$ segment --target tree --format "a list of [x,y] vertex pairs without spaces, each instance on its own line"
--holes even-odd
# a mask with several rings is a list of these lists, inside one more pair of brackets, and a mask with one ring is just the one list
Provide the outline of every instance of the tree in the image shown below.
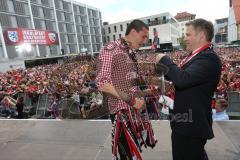
[[179,39],[180,48],[184,50],[186,50],[186,44],[184,40],[185,37],[183,33],[182,35]]

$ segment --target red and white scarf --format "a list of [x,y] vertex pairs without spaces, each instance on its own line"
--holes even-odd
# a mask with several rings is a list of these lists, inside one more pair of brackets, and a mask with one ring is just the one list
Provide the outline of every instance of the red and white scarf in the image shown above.
[[180,69],[181,68],[187,63],[194,57],[200,53],[202,51],[210,47],[211,45],[211,43],[207,43],[207,44],[197,49],[191,53],[191,55],[182,60],[180,64],[179,65]]

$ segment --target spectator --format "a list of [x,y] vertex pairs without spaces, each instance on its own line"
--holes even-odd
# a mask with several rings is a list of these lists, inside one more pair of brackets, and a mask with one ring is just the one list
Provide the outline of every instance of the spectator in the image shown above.
[[24,112],[23,114],[24,104],[24,98],[22,97],[18,97],[16,104],[17,112],[18,113],[17,118],[20,119],[24,118]]
[[213,120],[217,121],[220,120],[229,120],[229,117],[226,112],[226,108],[228,107],[228,104],[226,100],[224,99],[220,99],[216,101],[215,110],[214,108],[212,112],[213,112],[212,118],[213,116]]

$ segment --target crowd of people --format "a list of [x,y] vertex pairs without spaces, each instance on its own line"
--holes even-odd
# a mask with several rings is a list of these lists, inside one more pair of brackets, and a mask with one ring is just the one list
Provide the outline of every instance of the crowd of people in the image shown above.
[[[97,61],[91,56],[82,56],[82,55],[66,59],[63,64],[53,64],[38,66],[32,68],[12,70],[4,73],[0,73],[0,101],[2,102],[3,110],[9,111],[10,106],[8,102],[13,102],[7,97],[11,97],[17,99],[19,93],[25,93],[30,99],[32,104],[37,102],[39,98],[39,95],[45,94],[49,94],[49,110],[51,110],[55,118],[59,116],[58,106],[58,102],[64,98],[69,98],[76,94],[80,95],[84,95],[94,91],[96,91],[95,78],[96,65]],[[85,99],[80,97],[81,103],[85,103]]]
[[[7,111],[10,105],[4,105],[6,101],[5,96],[15,97],[13,96],[19,93],[26,93],[30,98],[33,104],[38,100],[38,96],[42,94],[49,94],[51,104],[59,104],[55,102],[60,100],[64,97],[70,97],[74,95],[84,94],[88,93],[92,91],[96,91],[96,86],[95,81],[96,75],[97,59],[90,56],[75,56],[75,57],[66,59],[63,64],[53,64],[38,66],[32,68],[12,70],[4,73],[0,73],[0,101],[2,101],[2,105],[7,107],[5,108]],[[223,99],[227,100],[227,91],[240,91],[240,48],[214,48],[215,52],[217,53],[220,58],[222,62],[222,72],[221,79],[217,88],[216,93],[214,98],[219,99]],[[185,51],[179,50],[167,53],[173,60],[178,65],[187,55]],[[153,62],[155,58],[154,54],[142,52],[142,54],[138,55],[137,57],[138,61]],[[53,117],[58,117],[59,115],[58,111],[54,112]],[[84,99],[84,95],[79,101],[83,104]],[[49,108],[53,108],[57,105],[49,105]]]

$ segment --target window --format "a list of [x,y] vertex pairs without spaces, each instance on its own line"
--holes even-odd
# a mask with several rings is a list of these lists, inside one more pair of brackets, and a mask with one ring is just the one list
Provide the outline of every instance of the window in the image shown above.
[[27,23],[26,24],[27,28],[32,28],[32,23],[29,17],[28,19],[27,17],[26,21]]
[[50,6],[50,4],[48,0],[41,0],[42,4],[49,6]]
[[66,32],[67,30],[66,24],[64,23],[62,23],[63,28],[63,32]]
[[115,25],[114,27],[114,31],[116,34],[117,31],[117,27]]
[[12,2],[12,0],[9,0],[7,1],[8,9],[9,12],[14,12],[13,0]]
[[41,7],[39,7],[39,15],[40,17],[44,17],[43,8]]
[[11,26],[11,22],[8,15],[4,14],[2,14],[1,13],[0,20],[2,26],[6,26],[10,27]]
[[63,45],[63,47],[62,47],[64,51],[65,54],[69,54],[70,52],[70,50],[69,45]]
[[95,34],[94,29],[93,27],[90,27],[90,32],[91,34]]
[[111,29],[112,28],[108,27],[108,32],[111,33]]
[[88,27],[84,26],[82,26],[82,30],[83,34],[88,34]]
[[[58,7],[61,9],[63,9],[63,1],[59,1],[59,3]],[[56,3],[56,0],[55,1]],[[59,0],[57,0],[57,1],[58,1]]]
[[34,17],[38,17],[39,15],[39,11],[37,6],[33,5],[32,6],[32,13]]
[[12,23],[11,27],[18,27],[17,22],[16,16],[10,16],[11,18],[11,23]]
[[117,40],[116,39],[115,35],[113,35],[113,41]]
[[88,9],[88,15],[89,17],[93,17],[92,12],[92,10],[90,9]]
[[50,21],[45,21],[47,31],[48,30],[54,30],[54,23]]
[[89,43],[90,41],[89,40],[89,36],[88,35],[84,35],[83,37],[84,41],[84,43]]
[[120,28],[120,30],[123,31],[123,27],[121,23]]
[[86,11],[86,9],[84,7],[80,6],[80,14],[85,15]]
[[62,20],[61,13],[62,12],[56,11],[57,13],[56,12],[57,18],[57,20],[60,21]]
[[24,7],[25,15],[30,15],[30,13],[29,9],[28,4],[24,4]]
[[101,38],[102,37],[98,36],[96,38],[96,43],[101,43]]
[[106,37],[103,37],[103,43],[106,43]]
[[25,7],[24,9],[24,4],[21,2],[15,1],[14,6],[15,12],[18,14],[25,14],[25,9],[24,11]]
[[73,33],[73,29],[74,31],[73,26],[74,25],[69,24],[66,24],[67,32],[69,33]]
[[100,51],[101,47],[100,44],[97,44],[97,51]]
[[70,43],[74,43],[75,42],[74,35],[70,34],[68,35],[68,39]]
[[99,26],[99,21],[100,20],[96,19],[94,21],[94,26]]
[[90,18],[89,20],[90,26],[94,26],[94,22],[93,18]]
[[84,45],[85,47],[85,49],[86,47],[88,51],[92,51],[91,46],[89,45]]
[[[79,36],[78,39],[79,43],[84,43],[83,36]],[[81,46],[80,48],[82,48]]]
[[75,23],[79,23],[78,24],[80,23],[80,17],[79,16],[75,16]]
[[66,11],[70,11],[70,3],[63,1],[63,9]]
[[8,6],[7,5],[6,0],[0,0],[0,11],[7,11]]
[[98,35],[100,34],[100,29],[96,27],[94,29],[95,34]]
[[70,53],[76,53],[76,45],[71,45],[73,44],[69,45],[70,51]]
[[[28,26],[27,19],[26,18],[18,16],[17,19],[18,27],[23,28],[27,28],[28,27],[27,24]],[[40,23],[40,25],[41,25],[41,24]]]
[[60,2],[62,1],[58,1],[54,0],[56,9],[59,9],[60,7]]
[[68,36],[69,35],[65,34],[64,37],[66,43],[69,43]]
[[92,43],[96,43],[96,37],[95,36],[91,36],[92,42]]
[[79,7],[75,5],[74,6],[74,10],[75,14],[80,14]]
[[107,42],[110,42],[110,38],[111,37],[107,36]]
[[119,38],[121,38],[121,34],[119,34]]
[[78,34],[82,34],[82,32],[81,28],[82,30],[81,26],[77,25],[76,27],[77,31]]
[[166,22],[166,16],[163,16],[163,20],[165,24]]
[[70,18],[68,13],[64,13],[65,20],[68,22],[70,21]]
[[36,19],[34,19],[35,28],[38,29],[46,29],[45,21]]
[[92,13],[93,17],[98,18],[97,16],[97,12],[94,10],[92,10]]
[[86,17],[85,16],[81,16],[81,24],[87,24]]
[[49,19],[53,18],[51,16],[51,13],[49,9],[45,8],[43,8],[44,17]]
[[66,32],[66,24],[62,23],[59,23],[59,31],[62,32]]

